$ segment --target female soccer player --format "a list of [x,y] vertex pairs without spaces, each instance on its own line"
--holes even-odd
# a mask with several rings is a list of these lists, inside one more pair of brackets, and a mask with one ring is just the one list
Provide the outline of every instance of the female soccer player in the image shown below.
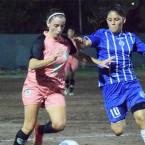
[[[71,55],[69,55],[65,68],[65,89],[64,93],[65,95],[69,94],[70,96],[74,95],[73,91],[75,83],[75,74],[76,70],[78,67],[78,60]],[[76,47],[76,45],[74,40],[75,32],[75,31],[73,27],[69,27],[67,33],[68,36],[71,40]]]
[[[35,137],[33,141],[34,145],[42,145],[43,134],[48,133],[55,133],[60,131],[64,129],[66,122],[65,106],[65,102],[63,94],[64,90],[64,77],[63,79],[64,68],[69,54],[75,57],[80,60],[94,63],[98,64],[103,67],[107,67],[108,69],[107,63],[111,63],[114,57],[108,58],[107,60],[101,61],[97,60],[82,53],[77,52],[77,51],[70,39],[66,36],[60,35],[64,29],[66,20],[65,15],[61,10],[57,9],[51,9],[48,15],[47,14],[47,19],[46,23],[49,30],[48,31],[44,31],[43,35],[39,36],[34,43],[31,52],[31,57],[29,63],[28,74],[23,87],[22,94],[22,98],[24,106],[25,118],[23,127],[17,133],[15,138],[14,145],[24,145],[34,128],[35,126]],[[51,121],[50,121],[44,125],[38,125],[40,124],[35,125],[36,123],[38,112],[42,104],[43,103],[50,117]]]
[[142,89],[137,78],[136,77],[132,65],[131,59],[133,52],[137,52],[145,55],[145,44],[139,40],[139,39],[135,34],[128,32],[123,32],[123,25],[126,21],[126,14],[124,8],[119,4],[114,4],[107,9],[106,14],[106,19],[109,29],[100,29],[95,32],[91,35],[85,36],[85,41],[83,42],[81,38],[77,38],[76,41],[77,46],[81,48],[94,47],[96,48],[97,54],[99,60],[103,60],[107,58],[115,55],[115,63],[111,63],[109,66],[109,69],[103,68],[99,65],[99,86],[102,90],[103,95],[107,114],[110,122],[111,122],[111,128],[114,133],[118,136],[122,134],[125,126],[125,116],[127,115],[128,109],[131,110],[136,122],[140,129],[142,137],[145,143],[145,94]]

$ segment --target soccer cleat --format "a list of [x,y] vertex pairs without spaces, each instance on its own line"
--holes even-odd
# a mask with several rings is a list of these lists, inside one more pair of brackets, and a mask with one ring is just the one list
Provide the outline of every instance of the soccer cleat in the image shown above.
[[38,127],[41,125],[37,124],[36,123],[34,130],[34,136],[33,145],[42,145],[43,139],[43,135],[39,134],[38,131]]
[[72,92],[68,94],[70,95],[68,96],[74,96],[74,93]]
[[64,95],[68,95],[69,91],[69,89],[65,89],[64,94]]

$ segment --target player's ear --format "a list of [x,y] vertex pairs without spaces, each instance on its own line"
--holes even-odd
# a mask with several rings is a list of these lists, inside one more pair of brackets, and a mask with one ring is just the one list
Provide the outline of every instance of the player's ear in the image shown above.
[[123,18],[123,23],[127,22],[126,21],[126,17]]
[[46,20],[46,24],[49,29],[49,24],[50,24],[48,20]]

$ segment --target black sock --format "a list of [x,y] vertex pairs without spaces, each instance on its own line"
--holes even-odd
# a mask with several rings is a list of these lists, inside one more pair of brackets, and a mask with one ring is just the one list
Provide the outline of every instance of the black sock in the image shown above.
[[76,80],[70,80],[70,93],[73,92],[75,81]]
[[16,135],[15,140],[13,145],[24,145],[27,140],[29,137],[29,135],[27,135],[21,130],[19,130]]
[[60,132],[52,128],[52,122],[51,121],[49,122],[48,123],[44,125],[40,125],[38,129],[39,134],[52,133]]
[[69,87],[69,80],[65,80],[65,88],[68,89]]

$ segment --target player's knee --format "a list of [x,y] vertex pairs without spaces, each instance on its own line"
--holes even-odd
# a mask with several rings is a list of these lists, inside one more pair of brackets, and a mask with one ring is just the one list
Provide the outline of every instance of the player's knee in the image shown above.
[[117,128],[113,129],[115,128],[111,128],[113,132],[116,136],[119,136],[123,134],[123,128],[118,128],[120,127]]
[[139,114],[135,116],[136,123],[139,124],[142,122],[145,122],[145,115]]
[[115,135],[118,136],[122,135],[123,133],[123,131],[126,125],[125,123],[125,119],[123,119],[119,121],[114,123],[111,123],[111,128]]
[[125,125],[121,124],[120,125],[116,124],[112,124],[114,125],[111,125],[111,128],[113,132],[116,136],[119,136],[123,134],[123,132]]
[[55,121],[57,122],[53,122],[53,128],[58,131],[64,130],[66,123],[66,121]]

